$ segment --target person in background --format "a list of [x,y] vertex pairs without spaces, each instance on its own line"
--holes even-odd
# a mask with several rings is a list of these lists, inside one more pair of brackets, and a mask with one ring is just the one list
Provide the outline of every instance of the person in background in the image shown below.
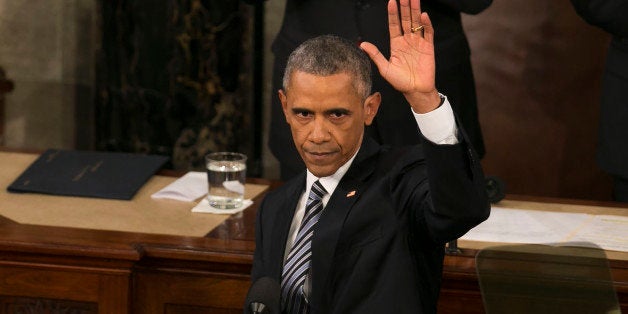
[[[282,78],[288,56],[295,48],[307,39],[326,34],[334,34],[358,44],[364,41],[370,42],[381,48],[384,56],[390,56],[388,29],[386,12],[387,0],[287,0],[281,28],[273,42],[274,63],[272,82],[272,95],[282,87]],[[470,48],[461,21],[461,13],[474,14],[481,12],[491,4],[493,0],[431,0],[422,2],[422,10],[428,13],[437,31],[435,35],[436,65],[436,87],[450,99],[456,116],[467,131],[471,143],[481,159],[485,152],[478,116],[476,93],[470,58]],[[374,121],[367,129],[367,133],[379,143],[394,146],[412,145],[420,142],[415,123],[404,97],[379,75],[375,74],[373,78],[373,88],[382,94],[383,105]],[[301,172],[305,167],[293,145],[279,100],[274,96],[272,100],[269,140],[269,148],[280,164],[281,179],[286,180]]]
[[[278,282],[281,313],[435,313],[439,294],[445,243],[462,235],[488,217],[490,206],[484,188],[484,178],[478,158],[462,126],[455,117],[448,98],[438,92],[435,81],[434,30],[428,14],[421,13],[420,0],[390,0],[387,6],[390,57],[384,56],[372,42],[362,42],[359,49],[355,43],[334,35],[324,35],[305,41],[289,56],[279,96],[282,110],[291,132],[293,145],[306,166],[298,175],[267,195],[258,208],[255,229],[256,245],[252,270],[253,285],[270,280]],[[420,144],[391,148],[379,145],[365,133],[365,126],[372,124],[380,107],[398,105],[383,101],[383,94],[371,91],[371,64],[369,56],[385,80],[405,97]]]
[[628,0],[571,0],[576,12],[589,24],[599,27],[613,36],[608,50],[604,72],[602,79],[601,106],[599,129],[599,139],[597,155],[597,162],[601,169],[612,175],[613,179],[613,199],[622,202],[628,202]]

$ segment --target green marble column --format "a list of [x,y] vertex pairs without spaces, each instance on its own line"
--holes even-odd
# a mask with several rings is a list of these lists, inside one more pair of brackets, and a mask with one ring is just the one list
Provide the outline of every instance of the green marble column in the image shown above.
[[240,4],[238,0],[173,0],[165,1],[139,0],[133,1],[101,0],[102,44],[97,63],[96,131],[96,147],[100,150],[151,153],[171,156],[171,165],[175,170],[203,169],[203,155],[215,151],[235,151],[251,154],[253,133],[250,114],[252,105],[251,61],[252,57],[251,19],[253,15],[249,6]]

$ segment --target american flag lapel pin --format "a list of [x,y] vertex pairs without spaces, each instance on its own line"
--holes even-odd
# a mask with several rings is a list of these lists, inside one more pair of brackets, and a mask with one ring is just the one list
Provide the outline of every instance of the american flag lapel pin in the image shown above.
[[349,192],[349,194],[348,192],[346,196],[347,198],[352,197],[356,195],[356,190],[353,190]]

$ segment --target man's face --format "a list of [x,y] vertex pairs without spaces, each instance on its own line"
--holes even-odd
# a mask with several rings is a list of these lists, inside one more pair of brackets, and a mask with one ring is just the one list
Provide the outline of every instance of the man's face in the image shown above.
[[361,145],[365,125],[370,125],[377,112],[381,98],[379,93],[375,93],[363,101],[356,91],[352,83],[352,76],[346,73],[335,74],[328,76],[320,76],[299,71],[294,71],[286,92],[280,90],[279,95],[287,122],[290,126],[294,142],[299,153],[309,170],[317,177],[322,177],[331,175],[354,155]]

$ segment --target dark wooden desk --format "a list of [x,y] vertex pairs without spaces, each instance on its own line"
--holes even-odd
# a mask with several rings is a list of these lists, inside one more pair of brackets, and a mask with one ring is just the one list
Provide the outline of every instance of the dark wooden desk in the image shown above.
[[[186,237],[25,225],[0,217],[0,313],[63,311],[71,309],[87,313],[240,313],[249,284],[249,275],[254,247],[254,224],[256,204],[242,213],[232,216],[205,237]],[[483,308],[475,270],[475,255],[478,250],[461,247],[461,254],[446,256],[439,313],[483,313]],[[628,260],[611,260],[612,273],[623,310],[628,312]],[[262,180],[250,180],[254,183],[275,183]],[[257,205],[263,194],[255,199]]]

